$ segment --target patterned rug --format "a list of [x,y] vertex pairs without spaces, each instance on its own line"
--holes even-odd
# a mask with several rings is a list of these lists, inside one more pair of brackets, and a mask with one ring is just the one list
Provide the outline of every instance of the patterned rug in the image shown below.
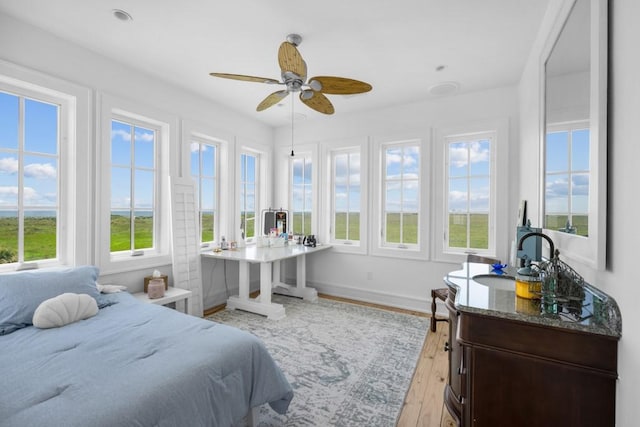
[[262,339],[294,388],[294,397],[286,415],[278,415],[267,405],[261,406],[258,427],[285,426],[395,426],[401,410],[428,328],[429,319],[320,298],[317,303],[309,303],[296,298],[274,295],[271,301],[285,305],[286,317],[277,321],[269,320],[262,316],[241,311],[222,311],[206,317],[211,320],[231,325],[251,332]]

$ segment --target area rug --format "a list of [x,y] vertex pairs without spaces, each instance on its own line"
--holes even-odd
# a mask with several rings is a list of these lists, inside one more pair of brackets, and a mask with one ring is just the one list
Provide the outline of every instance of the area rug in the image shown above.
[[428,319],[410,315],[320,298],[317,303],[310,303],[296,298],[274,295],[271,301],[285,305],[286,317],[277,321],[269,320],[262,316],[241,311],[222,311],[206,317],[211,320],[231,325],[250,332],[262,339],[294,388],[294,397],[286,415],[278,415],[266,404],[260,408],[257,426],[263,427],[288,426],[395,426],[414,372],[428,328]]

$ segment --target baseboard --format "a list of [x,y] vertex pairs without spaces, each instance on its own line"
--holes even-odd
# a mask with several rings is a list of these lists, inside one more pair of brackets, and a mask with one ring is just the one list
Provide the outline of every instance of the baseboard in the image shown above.
[[[314,281],[308,282],[308,286],[315,288],[318,292],[332,296],[351,299],[363,302],[383,305],[408,310],[431,314],[431,301],[430,294],[427,289],[424,298],[418,298],[411,296],[394,294],[380,291],[373,291],[369,289],[359,288],[342,285],[323,283]],[[205,307],[205,311],[214,307],[225,303],[229,295],[238,295],[238,287],[230,287],[228,296],[225,289],[215,291],[207,295],[208,307]],[[436,299],[437,307],[436,314],[441,317],[448,317],[448,312],[443,302]],[[251,291],[259,291],[259,284],[252,284]]]
[[[431,299],[429,294],[423,298],[418,298],[410,296],[394,294],[380,291],[374,291],[367,289],[317,282],[308,282],[309,287],[314,287],[318,292],[333,296],[352,299],[358,301],[388,306],[425,313],[431,313]],[[437,314],[443,317],[448,315],[446,308],[441,301],[437,301]]]

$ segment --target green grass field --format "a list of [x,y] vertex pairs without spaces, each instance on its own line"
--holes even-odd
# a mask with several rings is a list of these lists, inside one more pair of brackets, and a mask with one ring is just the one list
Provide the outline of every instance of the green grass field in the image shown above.
[[[563,229],[565,228],[567,220],[567,215],[545,215],[545,228],[556,230]],[[572,226],[577,228],[576,234],[583,236],[588,236],[588,215],[572,215]]]
[[[56,258],[56,238],[55,233],[56,219],[51,217],[27,217],[25,221],[25,261]],[[401,242],[401,213],[388,214],[386,219],[387,243],[417,244],[418,214],[404,214],[403,229],[403,241]],[[17,262],[17,238],[18,223],[17,218],[0,218],[0,263]],[[130,250],[130,224],[128,216],[111,215],[111,251],[123,251]],[[335,238],[342,240],[352,240],[356,241],[360,239],[360,217],[358,212],[349,214],[347,228],[347,213],[336,213],[335,222]],[[470,224],[470,247],[480,249],[488,248],[488,216],[483,214],[472,214]],[[449,214],[449,247],[466,247],[467,232],[466,215]],[[140,216],[135,219],[135,250],[153,247],[153,218]],[[294,234],[311,234],[311,213],[305,213],[304,230],[301,229],[302,213],[294,213]],[[202,241],[213,241],[213,214],[202,214],[203,229]],[[548,215],[546,219],[548,228],[555,229],[563,228],[566,223],[566,215]],[[579,235],[587,236],[588,216],[573,216],[573,222]],[[254,220],[247,222],[247,235],[251,236],[254,232]]]
[[[307,212],[304,213],[300,212],[293,212],[292,214],[293,226],[291,230],[293,235],[308,235],[312,234],[311,225],[311,213]],[[304,216],[304,221],[302,220]]]
[[214,223],[214,214],[201,213],[201,242],[209,242],[214,241],[215,236],[214,235],[213,225]]
[[[25,221],[24,246],[25,261],[31,261],[56,258],[56,219],[52,217],[26,217]],[[18,242],[18,218],[0,218],[0,263],[10,263],[17,262]],[[121,251],[130,250],[130,223],[128,217],[116,215],[112,215],[111,220],[112,226],[111,251]],[[135,249],[141,249],[153,247],[153,217],[136,217],[135,222],[136,231],[135,236]]]
[[360,240],[360,214],[357,212],[345,213],[347,212],[335,212],[335,238],[339,240],[345,240],[356,241]]
[[[25,220],[25,234],[24,245],[25,261],[56,258],[56,237],[55,233],[56,223],[56,218],[52,217],[27,217]],[[17,262],[18,242],[18,219],[14,217],[0,218],[0,263],[8,263]]]
[[[114,252],[131,250],[131,244],[130,239],[131,229],[130,218],[125,216],[117,215],[111,215],[111,251]],[[134,236],[134,249],[145,249],[153,247],[153,217],[147,216],[136,216],[134,222],[135,231]]]
[[386,243],[418,244],[418,213],[389,213],[386,217]]
[[463,248],[484,249],[488,249],[488,237],[489,219],[487,214],[471,214],[469,222],[469,244],[467,244],[467,214],[449,214],[449,247],[454,248]]

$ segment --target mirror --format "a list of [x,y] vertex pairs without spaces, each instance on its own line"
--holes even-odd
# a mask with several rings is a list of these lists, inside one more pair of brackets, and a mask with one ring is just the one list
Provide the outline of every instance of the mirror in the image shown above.
[[589,117],[590,85],[590,33],[589,29],[590,15],[589,0],[577,0],[546,63],[545,72],[545,131],[544,220],[543,224],[544,228],[574,233],[583,236],[588,236],[589,212],[588,208],[589,190],[589,148],[590,140]]
[[544,86],[542,145],[541,204],[542,208],[541,221],[546,233],[551,234],[566,257],[577,259],[595,268],[604,268],[604,251],[606,235],[606,32],[607,2],[598,0],[577,0],[568,2],[564,20],[559,19],[557,37],[550,37],[548,54],[543,68]]

